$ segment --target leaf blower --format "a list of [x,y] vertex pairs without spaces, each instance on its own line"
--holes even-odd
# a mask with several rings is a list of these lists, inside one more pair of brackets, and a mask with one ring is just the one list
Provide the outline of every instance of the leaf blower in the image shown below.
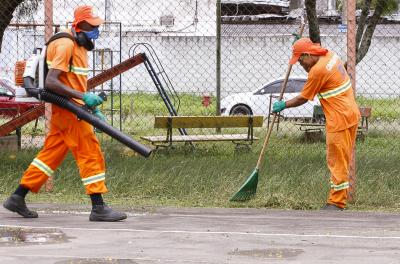
[[75,114],[78,118],[87,122],[92,125],[97,129],[105,133],[146,158],[151,155],[152,149],[132,139],[132,138],[103,121],[91,113],[86,107],[75,104],[66,98],[48,90],[39,87],[44,87],[44,83],[47,72],[45,62],[46,46],[42,49],[36,49],[33,55],[28,59],[23,76],[24,87],[28,94],[29,95],[43,101],[55,104]]

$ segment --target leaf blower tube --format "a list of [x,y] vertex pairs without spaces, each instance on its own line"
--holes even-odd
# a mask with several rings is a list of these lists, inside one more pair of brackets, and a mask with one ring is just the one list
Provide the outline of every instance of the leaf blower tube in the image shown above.
[[44,89],[32,88],[29,87],[34,87],[34,80],[30,77],[24,77],[24,86],[26,90],[29,95],[37,98],[44,101],[55,104],[77,115],[78,118],[83,120],[87,122],[133,150],[143,156],[146,157],[150,156],[152,150],[146,146],[140,143],[135,141],[131,138],[125,134],[100,119],[81,106],[76,105],[65,98],[61,96]]

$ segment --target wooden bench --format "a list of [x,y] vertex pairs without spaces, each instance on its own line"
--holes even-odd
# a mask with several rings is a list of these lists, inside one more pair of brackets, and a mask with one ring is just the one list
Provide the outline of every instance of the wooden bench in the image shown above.
[[[262,127],[263,123],[263,116],[155,116],[154,128],[162,128],[167,130],[166,136],[142,136],[141,139],[148,141],[157,147],[163,146],[166,147],[171,146],[173,142],[188,142],[186,143],[201,142],[232,141],[237,147],[240,145],[250,146],[254,141],[259,139],[253,135],[253,127]],[[200,134],[177,135],[173,135],[173,129],[204,128],[243,128],[247,127],[247,134]]]
[[[305,132],[306,137],[313,138],[312,133],[316,133],[321,134],[325,129],[325,117],[322,111],[321,106],[314,106],[313,117],[313,122],[307,122],[297,123],[294,125],[299,126],[300,130]],[[359,137],[364,138],[366,132],[368,132],[369,119],[371,115],[371,111],[372,111],[371,107],[359,107],[360,112],[361,116],[361,120],[360,124],[358,128],[358,133],[357,133]]]

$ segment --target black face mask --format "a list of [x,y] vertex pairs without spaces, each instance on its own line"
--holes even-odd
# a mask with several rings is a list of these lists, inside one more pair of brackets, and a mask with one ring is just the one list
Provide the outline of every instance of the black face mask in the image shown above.
[[94,43],[88,38],[84,32],[76,32],[72,27],[72,33],[78,45],[78,46],[82,46],[89,51],[93,50],[94,48]]

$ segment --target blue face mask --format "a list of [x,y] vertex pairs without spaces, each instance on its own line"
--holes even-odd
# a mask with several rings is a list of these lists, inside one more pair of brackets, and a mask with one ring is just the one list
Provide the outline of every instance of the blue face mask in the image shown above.
[[96,29],[95,27],[92,31],[86,32],[84,32],[88,38],[92,40],[96,40],[99,36],[99,30],[97,26]]

